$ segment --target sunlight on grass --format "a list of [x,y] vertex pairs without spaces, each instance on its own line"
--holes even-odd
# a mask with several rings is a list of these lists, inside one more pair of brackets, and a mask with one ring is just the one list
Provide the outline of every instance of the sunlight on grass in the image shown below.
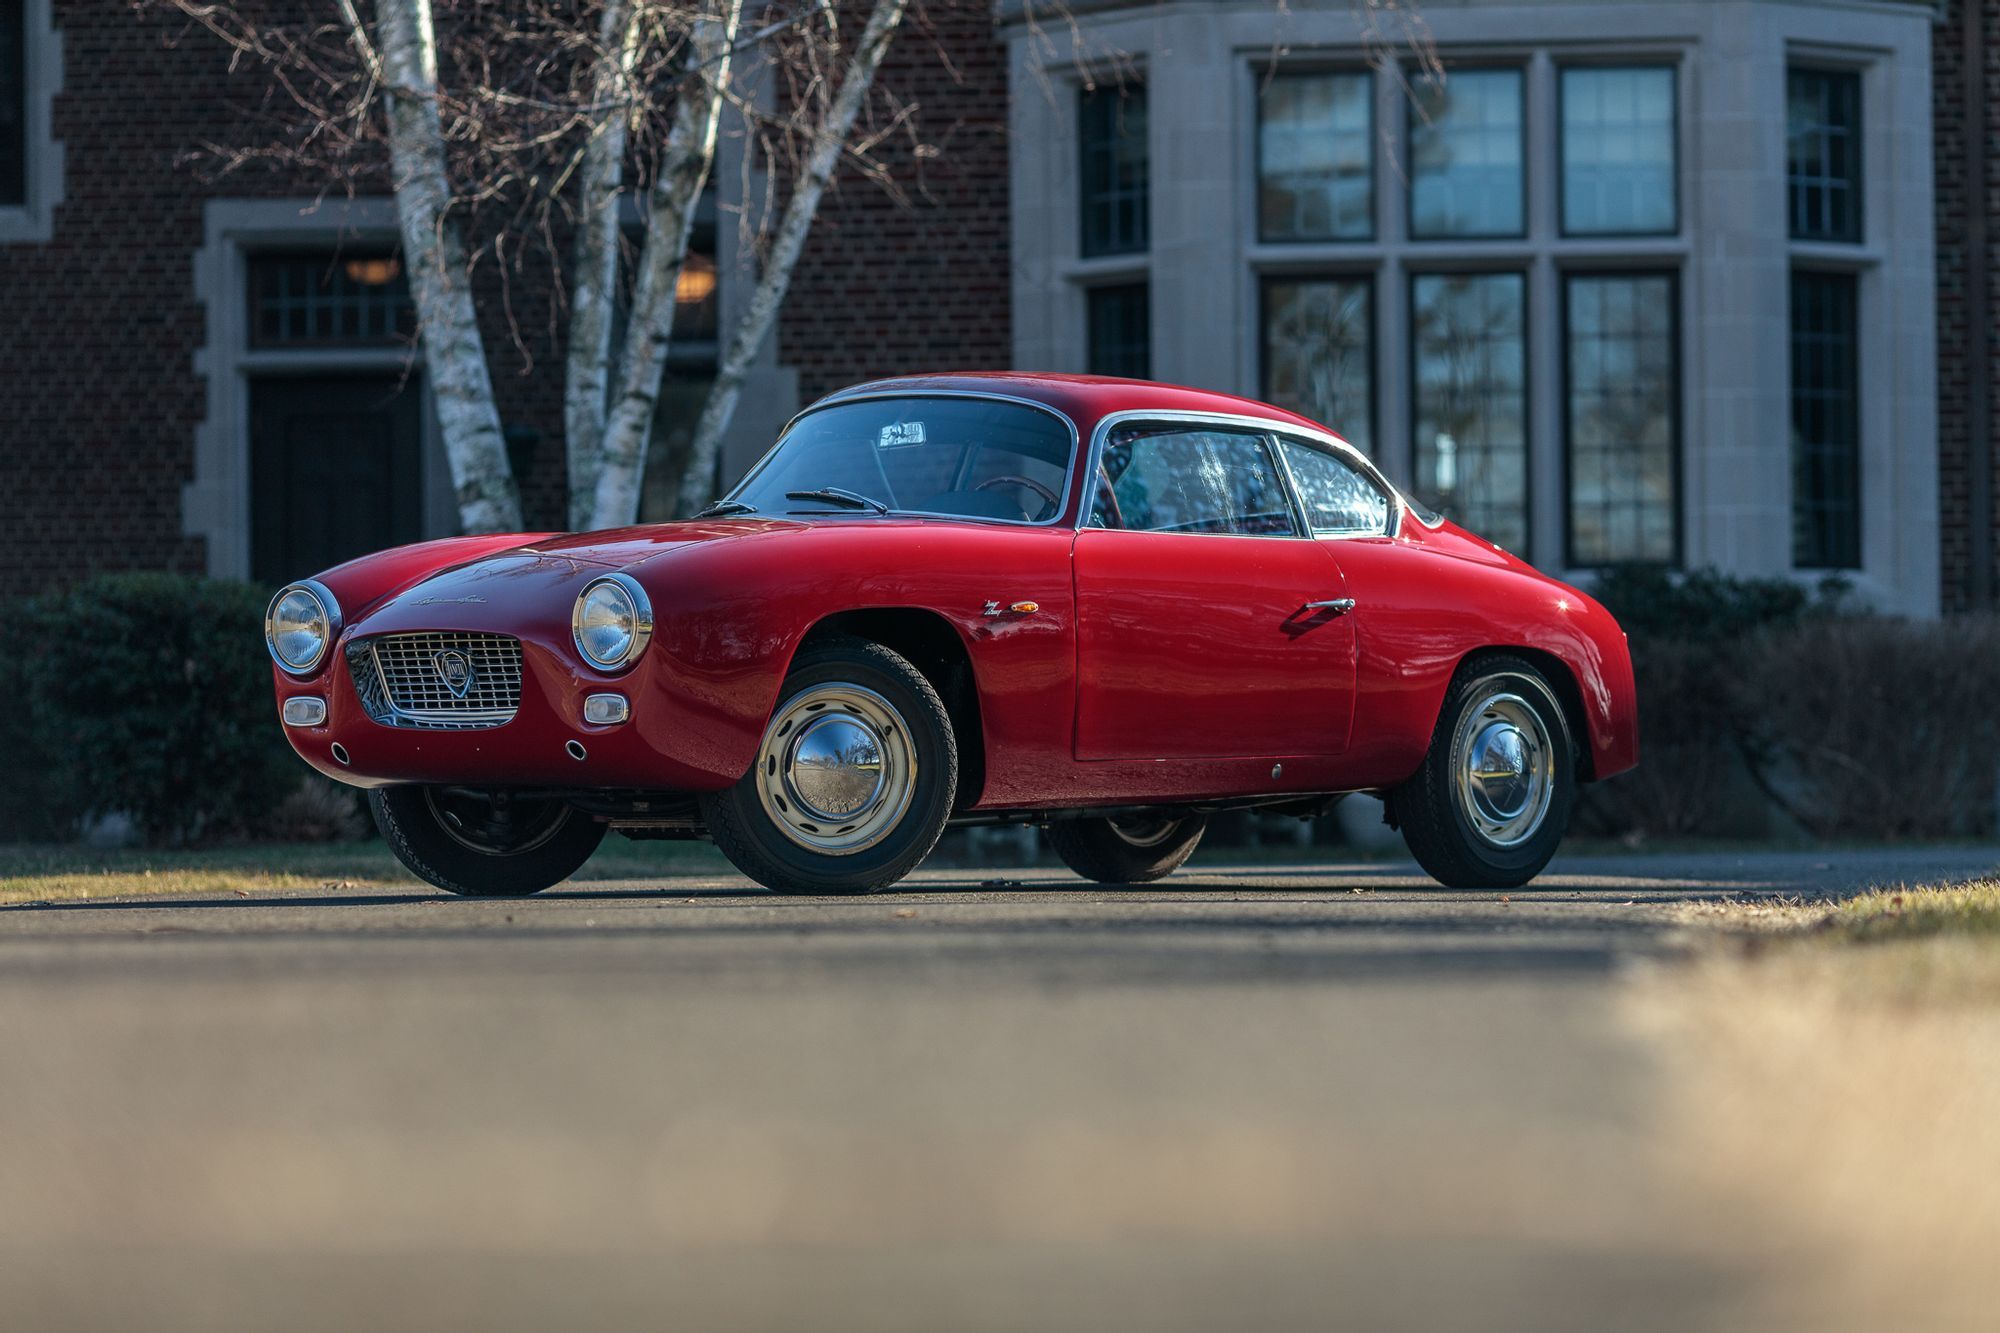
[[[383,889],[427,893],[436,892],[406,872],[381,842],[328,844],[259,844],[188,850],[104,850],[74,846],[0,845],[0,903],[148,896],[258,895],[277,891]],[[732,873],[715,849],[706,843],[638,842],[611,836],[575,879],[580,880],[645,879],[670,875],[720,876]]]

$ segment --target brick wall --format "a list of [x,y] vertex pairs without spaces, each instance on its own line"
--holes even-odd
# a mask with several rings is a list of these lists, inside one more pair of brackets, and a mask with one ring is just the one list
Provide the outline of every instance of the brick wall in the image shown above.
[[[265,172],[211,180],[181,159],[198,144],[244,136],[258,87],[254,74],[228,74],[223,47],[207,34],[103,0],[55,0],[55,24],[62,33],[65,89],[53,106],[54,135],[65,146],[64,194],[50,243],[0,245],[0,598],[100,569],[153,568],[199,571],[207,564],[202,540],[182,535],[181,489],[193,476],[195,431],[207,408],[192,357],[207,340],[191,274],[206,197],[308,196],[314,183]],[[798,367],[808,396],[872,375],[936,367],[1002,367],[1009,358],[1005,67],[984,0],[934,0],[900,35],[882,74],[882,90],[914,108],[915,139],[939,151],[931,157],[898,140],[886,153],[909,204],[897,204],[878,184],[846,174],[829,193],[780,325],[780,358]],[[546,274],[514,283],[510,328],[489,271],[482,307],[488,351],[504,421],[536,430],[541,440],[523,489],[530,525],[562,526],[561,330],[550,316]]]
[[780,320],[780,362],[797,369],[805,400],[869,377],[928,370],[1007,368],[1011,363],[1006,54],[994,31],[991,5],[981,0],[934,0],[914,15],[886,61],[879,80],[883,91],[912,106],[913,140],[936,151],[920,155],[902,135],[885,144],[885,157],[908,202],[849,170],[827,194]]
[[[1966,404],[1966,386],[1975,373],[1986,376],[1990,404],[2000,404],[2000,358],[1990,354],[1984,367],[1975,365],[1967,334],[1971,314],[1966,285],[1967,209],[1981,207],[1989,220],[1987,321],[1989,330],[2000,330],[2000,188],[1995,187],[2000,168],[2000,14],[2000,0],[1953,0],[1934,34],[1934,69],[1939,371],[1940,525],[1942,565],[1942,602],[1947,610],[1964,609],[1968,603],[1972,553],[1970,522],[1970,424]],[[1983,76],[1985,117],[1977,131],[1985,136],[1988,161],[1985,198],[1972,199],[1964,167],[1966,123],[1961,90],[1966,52],[1962,35],[1963,5],[1980,4],[1985,47]],[[2000,353],[2000,338],[1989,332],[1992,353]],[[1996,441],[1990,432],[1986,448],[1994,449]],[[1995,570],[1994,586],[2000,586],[2000,570]]]

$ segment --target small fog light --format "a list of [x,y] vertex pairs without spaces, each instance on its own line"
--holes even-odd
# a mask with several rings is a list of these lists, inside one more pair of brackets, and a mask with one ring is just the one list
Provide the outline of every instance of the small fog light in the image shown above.
[[327,713],[327,706],[324,699],[316,696],[300,696],[285,699],[282,710],[283,721],[288,725],[295,727],[313,727],[324,723]]
[[628,699],[623,695],[616,693],[598,693],[587,696],[583,711],[585,722],[595,725],[611,725],[625,722],[630,716]]

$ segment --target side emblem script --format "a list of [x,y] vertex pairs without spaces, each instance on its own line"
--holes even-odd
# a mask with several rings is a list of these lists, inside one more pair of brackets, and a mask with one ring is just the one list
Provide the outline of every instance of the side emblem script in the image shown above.
[[457,650],[443,650],[433,654],[433,665],[439,679],[452,696],[459,699],[465,698],[474,682],[474,673],[471,661],[465,653]]

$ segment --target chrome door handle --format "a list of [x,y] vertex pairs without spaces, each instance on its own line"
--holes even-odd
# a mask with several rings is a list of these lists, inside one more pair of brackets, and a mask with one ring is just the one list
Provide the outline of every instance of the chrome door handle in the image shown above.
[[1338,598],[1304,603],[1304,610],[1327,610],[1338,616],[1352,611],[1357,606],[1354,598]]

